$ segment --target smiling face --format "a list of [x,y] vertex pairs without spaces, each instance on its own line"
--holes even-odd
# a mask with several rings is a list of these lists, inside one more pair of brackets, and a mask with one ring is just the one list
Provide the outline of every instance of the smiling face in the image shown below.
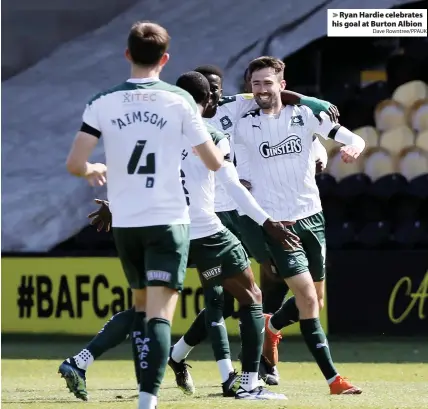
[[222,95],[222,79],[218,75],[212,74],[206,74],[205,76],[209,82],[210,88],[210,100],[208,105],[204,113],[204,117],[211,117],[215,115],[217,108],[218,103]]
[[281,105],[281,93],[285,88],[285,82],[282,78],[282,73],[276,73],[274,68],[267,67],[269,68],[264,68],[254,71],[251,75],[251,81],[252,91],[257,104],[264,110],[269,110],[277,108]]

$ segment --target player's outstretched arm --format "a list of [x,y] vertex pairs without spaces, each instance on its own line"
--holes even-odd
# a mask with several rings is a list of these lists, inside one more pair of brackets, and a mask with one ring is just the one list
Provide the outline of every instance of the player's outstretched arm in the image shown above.
[[346,163],[351,163],[355,161],[361,154],[365,147],[365,143],[364,139],[342,126],[336,124],[337,129],[336,133],[332,134],[332,138],[337,142],[341,143],[346,146],[341,147],[341,156],[342,160]]
[[329,102],[324,100],[319,99],[314,97],[310,97],[288,90],[284,90],[281,94],[281,99],[283,104],[297,105],[299,104],[304,105],[311,109],[314,115],[318,115],[322,112],[325,112],[329,117],[332,122],[337,122],[340,115],[337,107]]
[[341,149],[342,160],[346,163],[351,163],[357,159],[365,148],[365,141],[359,136],[339,124],[332,122],[325,114],[321,114],[318,118],[311,114],[308,119],[312,128],[313,133],[320,135],[325,139],[332,139],[344,145]]
[[236,169],[232,163],[226,160],[216,173],[216,176],[233,200],[235,201],[242,211],[264,228],[270,235],[281,242],[285,248],[293,248],[298,246],[299,238],[286,228],[282,223],[274,221],[270,217],[260,206],[254,198],[240,182]]

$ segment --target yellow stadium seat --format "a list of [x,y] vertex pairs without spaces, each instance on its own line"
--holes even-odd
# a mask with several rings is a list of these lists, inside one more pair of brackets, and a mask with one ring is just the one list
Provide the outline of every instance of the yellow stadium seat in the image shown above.
[[399,161],[399,172],[405,176],[409,180],[410,180],[424,174],[428,174],[428,153],[421,149],[416,147],[406,149],[401,153]]
[[385,131],[402,126],[407,125],[406,112],[406,108],[396,101],[389,99],[380,102],[376,107],[374,113],[376,128],[381,131]]
[[426,130],[428,130],[428,99],[422,99],[415,102],[410,109],[409,114],[409,123],[413,129],[419,132]]
[[358,173],[362,173],[361,161],[359,160],[353,163],[344,163],[341,158],[340,147],[337,147],[331,152],[327,168],[327,173],[331,174],[338,181],[348,176]]
[[378,133],[375,128],[374,128],[370,126],[366,126],[353,130],[353,132],[363,138],[366,144],[366,149],[374,147],[377,147],[379,143],[379,137]]
[[398,102],[407,108],[410,108],[417,100],[424,99],[428,99],[428,86],[422,81],[417,80],[415,81],[411,81],[407,83],[401,85],[397,87],[393,94],[393,98],[392,99]]
[[398,128],[392,129],[383,133],[380,137],[380,147],[387,149],[391,154],[398,154],[404,149],[415,145],[415,140],[414,135],[412,131],[409,127],[403,126]]
[[363,164],[364,173],[366,174],[374,181],[386,175],[391,174],[396,172],[395,160],[387,150],[380,148],[369,150],[364,159],[364,166]]
[[416,138],[416,142],[415,145],[420,148],[428,152],[428,130],[426,130],[424,131],[419,133]]

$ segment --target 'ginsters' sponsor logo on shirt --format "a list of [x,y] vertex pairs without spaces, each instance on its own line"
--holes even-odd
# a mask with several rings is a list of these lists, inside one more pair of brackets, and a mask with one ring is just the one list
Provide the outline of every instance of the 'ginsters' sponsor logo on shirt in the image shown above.
[[259,148],[260,153],[262,157],[267,158],[283,155],[291,154],[296,153],[302,153],[302,147],[301,138],[296,135],[291,135],[278,144],[274,146],[270,147],[268,142],[262,142]]

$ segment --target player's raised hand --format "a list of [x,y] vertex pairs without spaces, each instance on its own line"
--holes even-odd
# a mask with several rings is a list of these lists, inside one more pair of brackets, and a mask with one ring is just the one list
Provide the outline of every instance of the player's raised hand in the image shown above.
[[340,152],[342,161],[346,163],[354,163],[361,153],[361,150],[354,146],[350,145],[346,145],[342,147],[341,146]]
[[331,121],[331,122],[335,123],[338,122],[340,114],[338,108],[334,105],[329,103],[330,105],[327,111],[325,111],[326,113],[329,117]]
[[277,240],[280,241],[285,249],[292,250],[299,246],[300,238],[292,232],[286,227],[295,223],[296,222],[279,222],[268,219],[264,222],[263,226],[267,233]]
[[88,217],[90,219],[90,224],[96,227],[98,232],[102,231],[104,227],[106,233],[110,231],[112,219],[112,215],[109,206],[109,202],[104,200],[98,199],[93,200],[99,205],[100,205],[99,209],[89,214]]
[[88,165],[88,169],[86,174],[85,177],[90,185],[95,187],[98,186],[103,186],[106,182],[106,178],[107,168],[105,164],[99,163],[93,163],[95,164],[90,164]]

